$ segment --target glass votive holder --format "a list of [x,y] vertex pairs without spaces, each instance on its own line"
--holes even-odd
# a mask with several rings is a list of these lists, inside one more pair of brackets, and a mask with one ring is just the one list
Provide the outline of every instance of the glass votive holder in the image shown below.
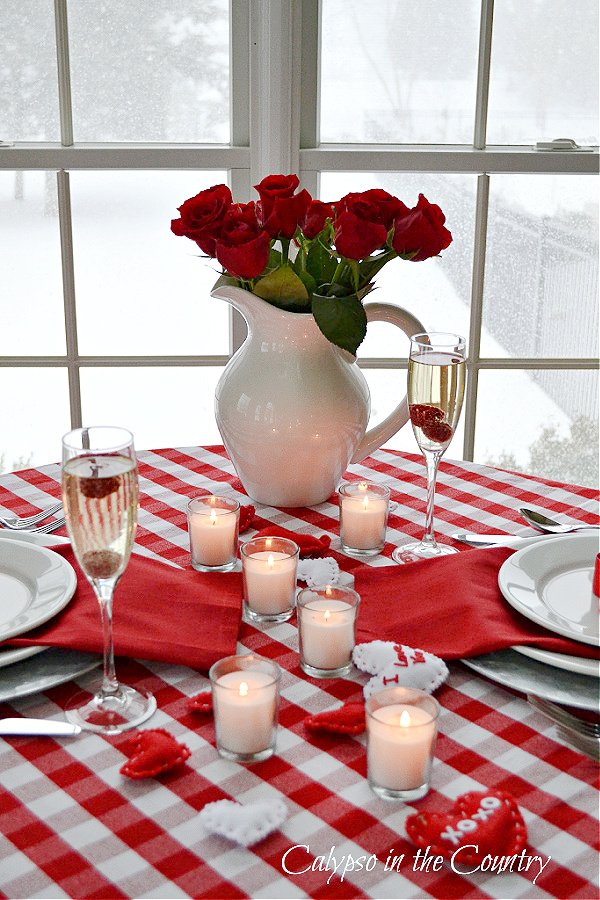
[[384,549],[389,507],[390,490],[385,486],[365,481],[344,483],[339,489],[340,538],[342,550],[350,555],[363,556],[377,555]]
[[299,548],[295,542],[281,537],[261,537],[249,540],[241,545],[240,552],[242,560],[243,584],[243,615],[245,620],[253,624],[268,622],[280,622],[288,620],[294,614]]
[[187,504],[188,529],[190,542],[191,564],[195,570],[204,572],[229,571],[236,567],[237,559],[240,503],[232,498],[218,496],[205,496],[193,499]]
[[300,658],[300,666],[305,673],[314,678],[325,678],[340,677],[349,673],[352,668],[352,654],[355,644],[355,627],[360,598],[354,590],[342,586],[324,585],[301,590],[297,598],[297,610]]
[[209,671],[213,702],[217,750],[222,757],[241,763],[252,763],[262,761],[273,754],[276,746],[281,669],[275,662],[253,654],[226,657],[214,664]]
[[412,801],[423,797],[428,792],[440,709],[438,702],[427,693],[413,688],[395,687],[385,689],[370,696],[366,702],[367,738],[367,765],[369,785],[376,795],[387,800]]

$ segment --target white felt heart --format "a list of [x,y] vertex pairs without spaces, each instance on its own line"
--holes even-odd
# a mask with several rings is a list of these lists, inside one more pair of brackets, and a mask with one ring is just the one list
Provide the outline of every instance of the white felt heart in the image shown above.
[[285,803],[278,799],[270,801],[253,802],[243,805],[235,801],[225,800],[215,801],[204,806],[199,815],[201,823],[208,831],[222,836],[242,846],[249,846],[256,843],[281,826],[287,817],[287,809]]
[[359,669],[372,675],[377,674],[389,665],[397,660],[396,646],[393,642],[387,641],[376,640],[369,642],[356,645],[353,652],[353,662]]
[[443,660],[431,653],[404,645],[377,640],[372,642],[356,645],[353,654],[353,661],[359,669],[375,676],[365,686],[363,690],[365,698],[376,692],[392,686],[414,687],[432,693],[448,677],[448,670]]
[[313,587],[326,584],[335,584],[338,582],[340,573],[339,565],[333,557],[324,557],[326,558],[304,559],[300,559],[298,563],[297,576],[299,580],[304,581],[309,587]]

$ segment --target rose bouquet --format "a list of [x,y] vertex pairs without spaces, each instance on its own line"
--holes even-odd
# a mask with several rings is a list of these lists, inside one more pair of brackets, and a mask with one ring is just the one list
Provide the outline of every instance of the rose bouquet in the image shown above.
[[452,236],[445,226],[445,217],[439,206],[431,203],[421,194],[413,209],[381,188],[348,194],[336,202],[328,203],[313,199],[306,190],[298,191],[299,181],[297,175],[269,175],[256,186],[260,200],[234,204],[230,189],[224,184],[214,186],[185,201],[179,209],[180,217],[171,222],[172,233],[192,239],[208,257],[217,259],[223,268],[221,278],[252,292],[277,307],[299,313],[311,312],[325,337],[338,346],[355,354],[366,333],[366,315],[361,301],[374,287],[373,278],[389,261],[397,257],[415,262],[431,258],[449,246]]

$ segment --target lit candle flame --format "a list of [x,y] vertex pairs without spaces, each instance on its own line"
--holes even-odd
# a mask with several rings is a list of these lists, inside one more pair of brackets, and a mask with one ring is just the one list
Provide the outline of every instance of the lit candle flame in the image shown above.
[[268,558],[267,563],[268,568],[273,568],[274,566],[274,559],[273,554],[269,554]]
[[211,509],[210,520],[210,524],[214,526],[216,523],[217,519],[217,515],[215,509]]
[[401,727],[406,727],[410,726],[411,722],[409,711],[405,710],[400,714],[400,723],[399,723]]
[[325,622],[328,622],[329,619],[331,614],[329,610],[330,609],[326,609],[324,613],[324,618]]
[[248,684],[244,681],[242,681],[239,686],[239,693],[240,697],[244,697],[248,695]]
[[363,508],[364,510],[368,510],[369,504],[369,497],[367,496],[365,496],[363,502]]

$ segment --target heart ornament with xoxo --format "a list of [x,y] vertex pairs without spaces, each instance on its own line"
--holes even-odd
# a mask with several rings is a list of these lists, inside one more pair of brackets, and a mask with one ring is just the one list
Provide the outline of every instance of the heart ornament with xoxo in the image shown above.
[[450,860],[459,849],[461,862],[476,865],[489,855],[498,853],[508,855],[520,853],[526,847],[527,833],[525,824],[514,798],[509,794],[499,791],[469,792],[458,797],[452,809],[447,814],[420,812],[408,817],[405,826],[408,837],[419,847]]

